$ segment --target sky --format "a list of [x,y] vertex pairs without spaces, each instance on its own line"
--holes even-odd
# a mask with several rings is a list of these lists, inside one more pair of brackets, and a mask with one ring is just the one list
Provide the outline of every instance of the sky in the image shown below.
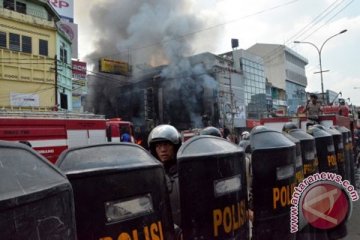
[[[319,47],[330,37],[345,29],[348,31],[332,38],[324,44],[321,52],[322,68],[329,71],[323,73],[324,90],[330,90],[341,93],[348,103],[360,106],[360,49],[358,45],[360,38],[360,1],[350,0],[196,0],[74,0],[74,22],[78,24],[79,44],[79,59],[84,60],[104,55],[117,54],[124,56],[134,53],[134,58],[141,59],[147,64],[152,65],[164,64],[171,57],[166,50],[175,46],[168,44],[168,39],[176,36],[178,42],[186,42],[188,46],[180,48],[176,45],[176,51],[181,51],[189,55],[205,52],[217,54],[231,51],[231,38],[239,39],[239,49],[246,49],[257,43],[283,44],[295,51],[307,59],[309,63],[306,67],[306,73],[308,80],[307,92],[321,92],[320,74],[313,74],[319,70],[319,55],[315,47],[309,44],[293,44],[294,40],[310,42]],[[162,45],[161,50],[158,45]]]

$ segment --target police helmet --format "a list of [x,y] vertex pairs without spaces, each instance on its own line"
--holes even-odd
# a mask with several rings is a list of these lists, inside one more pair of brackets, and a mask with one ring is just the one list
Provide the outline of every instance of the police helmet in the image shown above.
[[215,127],[212,126],[208,126],[210,127],[207,127],[203,129],[200,131],[200,135],[210,135],[220,137],[222,137],[222,135],[219,129]]
[[294,129],[298,129],[298,128],[295,123],[291,122],[286,122],[288,123],[285,123],[282,129],[283,132],[289,133],[290,130]]
[[318,96],[316,94],[312,93],[311,95],[310,93],[310,98],[313,98],[317,100],[318,98]]
[[248,131],[244,131],[243,133],[242,131],[241,138],[241,139],[245,140],[249,140],[250,136],[250,133]]
[[155,127],[150,133],[148,137],[148,146],[149,148],[151,153],[155,156],[156,156],[155,147],[155,143],[160,142],[166,142],[166,141],[170,142],[175,145],[177,151],[181,144],[181,136],[175,127],[172,126],[167,124],[163,124]]

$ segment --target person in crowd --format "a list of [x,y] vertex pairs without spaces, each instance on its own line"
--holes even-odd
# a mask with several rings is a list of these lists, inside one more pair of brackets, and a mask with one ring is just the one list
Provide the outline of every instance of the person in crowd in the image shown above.
[[121,136],[120,141],[123,142],[132,142],[132,140],[130,134],[126,133],[123,133]]
[[181,136],[175,127],[170,125],[164,124],[155,127],[150,133],[148,139],[148,144],[150,153],[162,163],[164,167],[166,175],[166,179],[169,193],[174,223],[178,226],[180,226],[181,215],[180,214],[180,208],[179,189],[178,180],[177,161],[176,156],[177,152],[181,145]]
[[319,117],[322,113],[321,106],[319,102],[318,101],[317,102],[318,98],[316,94],[311,94],[310,96],[310,100],[308,100],[307,104],[304,110],[303,109],[303,113],[306,113],[307,115],[308,120],[311,121],[306,125],[308,126],[312,124],[320,124]]

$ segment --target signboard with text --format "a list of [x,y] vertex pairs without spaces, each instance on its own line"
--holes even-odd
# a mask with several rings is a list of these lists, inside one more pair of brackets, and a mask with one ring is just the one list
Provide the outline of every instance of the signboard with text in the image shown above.
[[11,93],[10,96],[10,102],[11,106],[24,107],[38,107],[40,106],[40,102],[39,95],[34,93],[32,94],[15,93]]
[[61,17],[62,18],[64,18],[70,21],[71,22],[73,22],[74,16],[74,5],[73,0],[48,0],[48,1],[53,7],[56,11]]
[[87,66],[86,62],[76,61],[78,60],[72,60],[72,68],[73,78],[79,80],[86,80]]
[[101,58],[99,62],[99,71],[105,73],[115,74],[120,75],[128,75],[129,73],[129,65],[127,62],[116,60],[109,59],[105,58]]

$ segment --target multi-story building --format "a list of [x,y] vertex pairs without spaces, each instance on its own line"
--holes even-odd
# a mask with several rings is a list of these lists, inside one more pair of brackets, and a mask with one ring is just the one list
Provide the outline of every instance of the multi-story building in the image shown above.
[[56,23],[60,18],[46,0],[32,1],[16,0],[5,0],[0,2],[0,107],[3,109],[21,109],[52,110],[56,105],[57,100],[56,65],[56,48],[57,30]]
[[[251,53],[247,51],[240,49],[241,50],[236,50],[219,55],[228,58],[233,59],[234,65],[235,70],[239,72],[241,78],[240,83],[242,87],[242,94],[239,94],[240,98],[238,102],[243,103],[245,110],[247,118],[258,119],[266,115],[268,111],[267,107],[266,94],[266,80],[264,70],[264,64],[262,58]],[[235,84],[234,88],[238,87]]]
[[[272,44],[256,44],[246,50],[263,58],[264,62],[266,77],[271,84],[278,89],[274,101],[274,107],[288,115],[295,115],[299,105],[303,105],[306,101],[306,94],[305,89],[307,85],[307,79],[305,73],[305,67],[308,63],[307,59],[284,45]],[[283,106],[286,101],[287,106]]]
[[190,57],[192,65],[203,64],[207,72],[212,75],[214,83],[216,81],[216,86],[213,85],[211,91],[215,92],[214,96],[216,100],[216,104],[220,112],[220,126],[234,128],[241,128],[246,126],[246,114],[244,94],[244,89],[245,87],[241,72],[234,67],[232,56],[226,54],[217,56],[217,55],[207,52]]
[[59,110],[65,110],[72,111],[72,90],[73,92],[72,79],[73,71],[72,71],[71,48],[71,42],[67,34],[60,29],[58,30],[56,39],[57,53],[56,55],[57,61],[56,69],[57,73],[57,78],[56,85],[57,91],[57,105]]

